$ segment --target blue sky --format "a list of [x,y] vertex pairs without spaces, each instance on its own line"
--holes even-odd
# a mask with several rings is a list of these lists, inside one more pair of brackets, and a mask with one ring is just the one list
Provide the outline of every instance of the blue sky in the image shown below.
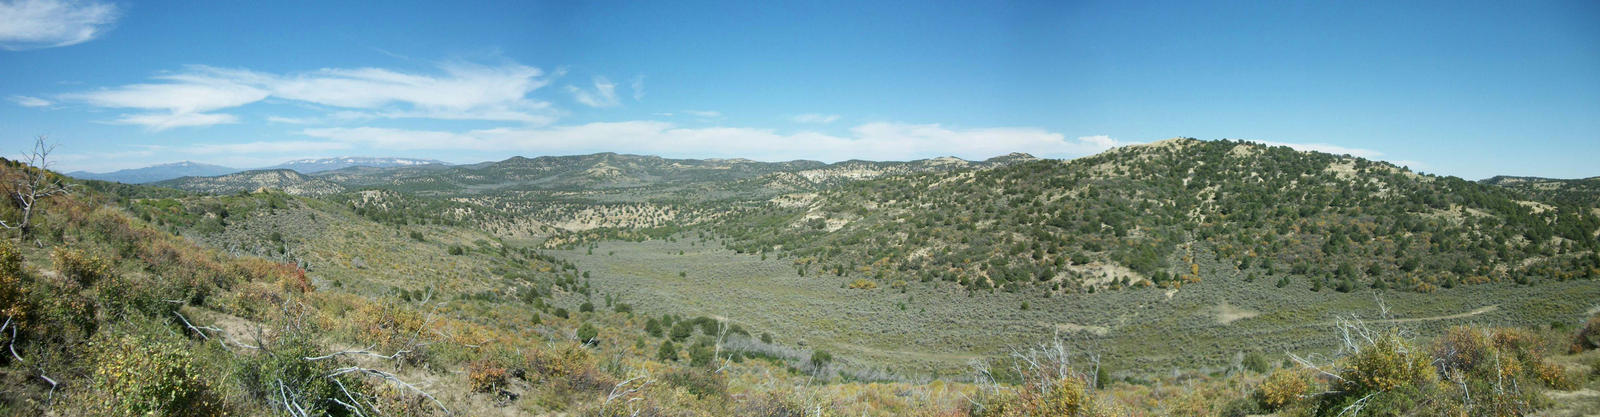
[[43,133],[60,143],[57,169],[101,171],[188,160],[251,168],[300,157],[349,155],[423,157],[462,163],[534,155],[611,151],[681,157],[745,157],[764,160],[906,159],[946,155],[975,159],[1016,151],[1067,159],[1114,146],[1182,136],[1257,140],[1395,161],[1426,171],[1475,179],[1497,174],[1583,177],[1600,173],[1600,2],[1549,2],[826,2],[806,3],[732,2],[386,3],[382,8],[355,2],[139,2],[0,0],[0,149],[10,154]]

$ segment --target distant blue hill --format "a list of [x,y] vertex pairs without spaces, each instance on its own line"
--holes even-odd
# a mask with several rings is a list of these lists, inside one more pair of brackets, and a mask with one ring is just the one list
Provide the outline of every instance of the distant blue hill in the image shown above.
[[[100,173],[81,171],[70,172],[66,175],[77,178],[109,181],[133,184],[149,183],[185,177],[208,177],[224,175],[245,171],[243,169],[185,161],[139,168]],[[372,167],[381,168],[432,165],[449,165],[444,162],[436,160],[384,157],[336,157],[294,160],[261,169],[265,170],[282,169],[292,170],[304,174],[309,174],[352,167]]]
[[157,165],[142,168],[128,169],[102,173],[94,173],[83,171],[70,172],[66,174],[74,178],[100,180],[136,184],[153,182],[188,176],[213,176],[229,174],[241,171],[240,169],[223,166],[184,161]]
[[357,166],[381,168],[418,166],[427,165],[449,165],[442,161],[435,160],[385,157],[336,157],[334,158],[320,158],[295,160],[262,169],[287,169],[306,174],[328,171]]

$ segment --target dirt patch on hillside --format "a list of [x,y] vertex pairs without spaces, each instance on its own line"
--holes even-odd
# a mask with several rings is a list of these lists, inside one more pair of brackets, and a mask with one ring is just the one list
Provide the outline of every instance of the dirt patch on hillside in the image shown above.
[[1347,180],[1357,178],[1354,160],[1339,160],[1328,165],[1323,171],[1334,174],[1338,178]]
[[1086,332],[1091,333],[1097,336],[1104,336],[1109,333],[1110,329],[1104,326],[1083,325],[1072,323],[1051,323],[1051,327],[1058,332],[1069,333],[1073,333]]
[[1517,200],[1515,203],[1522,206],[1527,207],[1531,210],[1533,214],[1540,214],[1555,208],[1554,207],[1540,202],[1521,200]]
[[[1083,279],[1082,286],[1087,287],[1105,287],[1114,282],[1125,280],[1131,286],[1149,280],[1142,275],[1120,264],[1101,262],[1092,262],[1087,264],[1066,266],[1066,269],[1078,273]],[[1057,279],[1064,278],[1058,275]]]
[[1245,309],[1230,305],[1225,299],[1215,308],[1215,318],[1218,324],[1226,325],[1238,320],[1255,317],[1261,313],[1259,312]]

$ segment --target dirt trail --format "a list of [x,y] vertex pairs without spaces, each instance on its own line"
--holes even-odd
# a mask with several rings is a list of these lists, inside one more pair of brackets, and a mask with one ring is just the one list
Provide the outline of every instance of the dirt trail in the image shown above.
[[952,363],[960,363],[971,359],[980,358],[980,355],[968,353],[944,353],[898,350],[882,349],[863,345],[840,342],[830,342],[831,347],[873,355],[907,357],[925,360]]
[[1471,317],[1499,310],[1499,305],[1490,305],[1467,312],[1458,314],[1450,315],[1425,317],[1377,320],[1369,321],[1366,323],[1403,323],[1444,320],[1459,319]]
[[1600,415],[1600,392],[1588,388],[1574,391],[1546,391],[1546,396],[1555,403],[1554,407],[1538,412],[1533,416],[1544,417],[1586,417]]

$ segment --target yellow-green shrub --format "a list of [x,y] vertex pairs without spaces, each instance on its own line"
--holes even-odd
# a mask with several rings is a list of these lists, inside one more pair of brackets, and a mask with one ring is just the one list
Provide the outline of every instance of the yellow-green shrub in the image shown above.
[[1098,401],[1088,389],[1088,385],[1080,375],[1068,375],[1055,380],[1046,387],[1041,387],[1035,384],[1018,385],[1015,390],[1003,390],[992,393],[981,393],[975,400],[975,407],[969,412],[976,417],[1073,416],[1106,416],[1121,415],[1118,411]]
[[1044,393],[1039,399],[1039,411],[1046,415],[1059,415],[1068,416],[1081,414],[1088,405],[1089,399],[1085,391],[1085,385],[1082,380],[1072,377],[1066,377],[1059,380],[1052,389]]
[[1255,394],[1257,402],[1263,407],[1269,410],[1277,410],[1296,402],[1310,390],[1311,378],[1305,371],[1294,369],[1279,369],[1270,374],[1260,385]]
[[1344,381],[1342,389],[1353,395],[1362,395],[1374,391],[1389,391],[1402,386],[1419,386],[1433,383],[1437,378],[1430,356],[1417,349],[1393,331],[1376,338],[1370,346],[1365,347],[1349,359],[1340,375]]
[[0,244],[0,316],[11,319],[13,324],[19,324],[26,320],[26,303],[27,291],[23,284],[22,258],[19,252],[8,244]]
[[95,366],[91,378],[91,390],[88,394],[88,407],[98,414],[136,416],[218,416],[226,414],[220,401],[211,391],[202,375],[202,371],[193,361],[187,348],[176,344],[124,336],[120,338],[102,341],[94,350]]
[[473,392],[492,393],[502,390],[507,382],[508,372],[506,368],[490,360],[476,360],[468,364],[468,373],[469,387]]
[[1574,353],[1592,349],[1600,348],[1600,315],[1595,315],[1588,318],[1585,324],[1575,333],[1572,349]]
[[87,254],[81,250],[67,248],[63,246],[56,246],[52,253],[52,260],[56,270],[64,276],[73,280],[83,287],[88,287],[101,280],[111,275],[111,264],[105,260],[95,256]]

